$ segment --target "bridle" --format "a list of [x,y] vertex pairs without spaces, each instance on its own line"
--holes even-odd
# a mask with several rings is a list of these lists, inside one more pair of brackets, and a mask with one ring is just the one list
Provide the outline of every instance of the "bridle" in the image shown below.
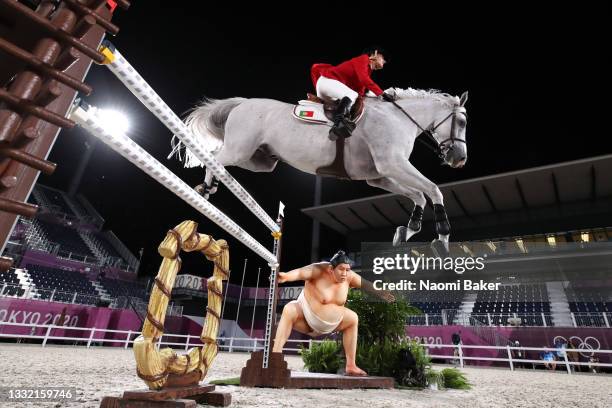
[[[421,134],[417,136],[417,140],[424,144],[428,148],[431,150],[443,161],[446,153],[454,148],[455,143],[466,143],[465,139],[461,139],[456,136],[456,119],[458,114],[463,114],[467,119],[467,113],[465,107],[461,104],[455,105],[451,113],[450,113],[436,125],[434,121],[427,128],[423,128],[415,119],[398,104],[394,101],[389,101],[395,106],[417,126],[421,130]],[[451,126],[451,130],[448,138],[440,142],[437,141],[436,137],[437,133],[436,130],[450,118],[452,118]],[[418,138],[421,135],[425,135],[425,139]]]

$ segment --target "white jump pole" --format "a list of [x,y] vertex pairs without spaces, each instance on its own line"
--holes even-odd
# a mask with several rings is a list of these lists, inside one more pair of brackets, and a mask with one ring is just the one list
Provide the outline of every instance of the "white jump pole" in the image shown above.
[[211,170],[218,179],[258,218],[273,232],[279,232],[279,225],[270,218],[257,202],[210,153],[203,144],[138,73],[112,44],[106,42],[99,49],[107,59],[103,64],[108,67],[113,74],[170,130],[178,137],[181,141],[200,161],[206,168]]
[[70,118],[125,158],[134,164],[165,187],[237,239],[264,259],[268,261],[270,265],[277,266],[277,257],[263,246],[233,221],[199,194],[171,171],[162,164],[126,135],[118,131],[109,132],[106,128],[105,123],[95,115],[96,109],[92,107],[87,110],[80,106],[75,106],[71,113]]

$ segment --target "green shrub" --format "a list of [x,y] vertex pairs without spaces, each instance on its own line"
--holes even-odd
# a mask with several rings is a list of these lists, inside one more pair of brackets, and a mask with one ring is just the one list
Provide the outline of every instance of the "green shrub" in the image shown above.
[[441,371],[445,388],[462,389],[471,389],[471,386],[464,374],[455,368],[446,368]]
[[302,359],[309,372],[331,373],[336,374],[339,369],[345,366],[343,349],[338,343],[334,341],[327,340],[320,343],[313,343],[311,348],[309,349],[302,346],[301,351]]
[[358,343],[356,359],[356,364],[370,375],[375,376],[390,376],[394,377],[398,370],[398,354],[401,347],[401,344],[388,341],[383,343]]
[[435,385],[438,389],[443,389],[445,386],[445,378],[443,374],[431,368],[427,368],[425,371],[426,384],[429,386],[431,385]]
[[409,305],[405,300],[398,298],[394,303],[388,303],[379,299],[375,299],[359,290],[350,290],[348,295],[346,307],[356,312],[359,317],[358,336],[359,341],[363,344],[373,343],[375,342],[382,343],[388,340],[399,341],[405,337],[405,326],[408,315],[422,313],[419,309]]

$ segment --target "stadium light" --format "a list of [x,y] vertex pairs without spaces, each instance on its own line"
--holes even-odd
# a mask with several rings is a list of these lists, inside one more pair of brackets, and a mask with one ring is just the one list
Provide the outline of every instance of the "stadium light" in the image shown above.
[[117,110],[111,109],[99,109],[91,107],[95,109],[94,113],[98,118],[102,120],[106,128],[109,132],[114,133],[126,134],[130,127],[128,118],[121,112]]
[[549,235],[548,237],[547,235],[547,240],[548,244],[552,247],[556,247],[556,237],[553,235]]
[[521,238],[516,238],[515,241],[517,245],[523,253],[527,253],[527,251],[523,241]]
[[472,257],[474,257],[474,253],[472,251],[466,244],[462,244],[461,247],[464,251],[467,254]]

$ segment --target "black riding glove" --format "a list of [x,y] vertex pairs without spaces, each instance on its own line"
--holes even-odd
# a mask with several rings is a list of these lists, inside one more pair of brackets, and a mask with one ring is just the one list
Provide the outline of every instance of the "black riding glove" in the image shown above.
[[395,99],[394,95],[385,92],[381,94],[381,96],[384,101],[391,102],[395,101]]

